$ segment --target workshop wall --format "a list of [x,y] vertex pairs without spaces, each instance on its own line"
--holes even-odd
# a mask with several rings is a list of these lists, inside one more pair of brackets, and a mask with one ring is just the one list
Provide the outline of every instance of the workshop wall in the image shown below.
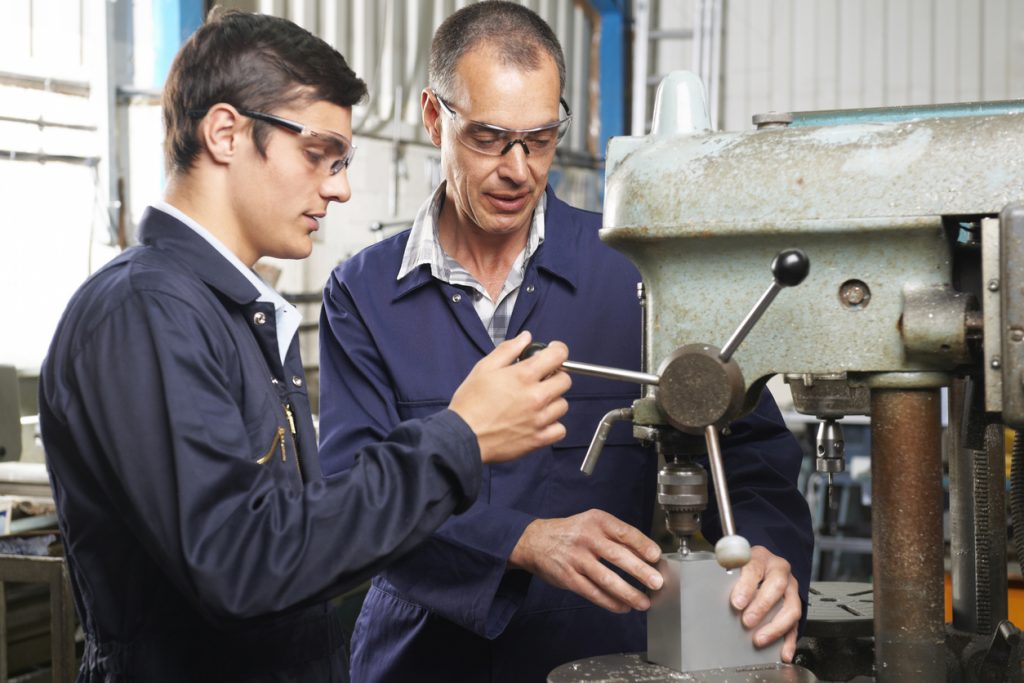
[[[751,129],[751,115],[768,111],[800,111],[913,105],[1024,98],[1024,3],[1016,0],[759,0],[727,0],[723,22],[722,87],[720,91],[719,128],[726,130]],[[658,29],[694,27],[695,0],[636,0],[650,4],[652,17]],[[691,41],[661,40],[651,49],[651,74],[663,74],[672,69],[688,68],[692,62]]]
[[[163,180],[158,94],[162,82],[153,54],[161,4],[156,0],[116,0],[100,3],[59,0],[7,0],[0,4],[0,194],[4,208],[0,231],[0,287],[13,295],[9,333],[0,335],[0,362],[38,366],[58,317],[71,291],[116,252],[117,226],[109,211],[111,162],[122,178],[126,238],[130,241],[143,207],[160,196]],[[804,110],[1024,97],[1024,3],[1013,0],[729,0],[725,14],[721,122],[725,129],[749,129],[751,114],[768,110]],[[282,263],[278,288],[288,292],[318,292],[332,267],[354,251],[400,228],[371,232],[371,224],[409,220],[438,178],[438,154],[425,140],[419,121],[419,92],[425,82],[428,42],[439,21],[469,0],[221,0],[221,4],[286,16],[335,44],[369,83],[373,98],[354,112],[359,152],[351,174],[354,196],[348,204],[331,208],[312,258],[302,263]],[[595,128],[596,94],[590,85],[597,68],[590,55],[595,15],[590,3],[570,0],[525,0],[554,26],[566,49],[569,66],[568,98],[576,116],[554,179],[569,201],[591,208],[601,207],[601,177],[585,163],[604,149]],[[635,0],[650,5],[653,28],[693,28],[697,0]],[[650,76],[692,65],[692,40],[661,40],[653,47]],[[96,84],[120,89],[108,140]],[[111,74],[103,60],[108,48],[116,56]],[[97,11],[107,7],[109,24],[97,21]],[[306,321],[316,320],[316,306],[307,306]],[[315,361],[316,348],[306,343],[306,358]]]

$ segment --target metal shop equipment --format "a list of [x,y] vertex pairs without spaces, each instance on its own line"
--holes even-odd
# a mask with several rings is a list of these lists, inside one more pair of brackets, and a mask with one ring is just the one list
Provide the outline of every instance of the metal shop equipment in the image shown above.
[[[754,117],[759,129],[740,133],[710,133],[700,83],[691,73],[669,75],[659,90],[651,135],[612,139],[608,148],[603,240],[635,262],[643,278],[644,372],[626,376],[614,369],[567,363],[567,368],[646,384],[643,398],[604,417],[583,468],[593,469],[611,421],[632,420],[635,437],[653,444],[667,463],[658,476],[658,497],[681,550],[662,557],[668,595],[654,596],[647,653],[572,662],[550,673],[552,683],[588,680],[677,680],[683,670],[694,680],[808,681],[874,677],[877,681],[1021,680],[1021,633],[1006,620],[1006,530],[1001,425],[1024,428],[1024,203],[1024,103],[832,113],[832,119],[775,113]],[[861,625],[809,646],[802,667],[755,660],[715,625],[695,595],[721,579],[685,578],[697,562],[730,568],[743,565],[750,551],[732,520],[717,434],[754,407],[767,379],[783,374],[799,412],[820,418],[816,469],[830,477],[843,468],[843,438],[837,420],[848,415],[871,415],[873,639],[865,651]],[[949,451],[954,611],[952,627],[943,625],[943,493],[939,388],[951,387]],[[694,459],[706,453],[726,537],[713,554],[689,552],[687,539],[697,531],[707,499],[707,476]],[[725,659],[687,654],[687,623],[703,622],[701,652],[721,652]],[[1024,491],[1020,491],[1021,535],[1024,546]]]

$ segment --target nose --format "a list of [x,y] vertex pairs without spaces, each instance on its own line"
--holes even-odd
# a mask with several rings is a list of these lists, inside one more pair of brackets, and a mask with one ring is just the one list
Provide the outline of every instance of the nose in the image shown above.
[[512,181],[518,184],[524,183],[529,178],[528,153],[524,142],[518,141],[511,144],[510,149],[500,157],[501,161],[499,168],[499,175]]
[[321,197],[328,201],[335,201],[341,203],[347,202],[351,197],[351,189],[347,175],[347,169],[344,169],[333,175],[326,177],[320,188],[320,193]]

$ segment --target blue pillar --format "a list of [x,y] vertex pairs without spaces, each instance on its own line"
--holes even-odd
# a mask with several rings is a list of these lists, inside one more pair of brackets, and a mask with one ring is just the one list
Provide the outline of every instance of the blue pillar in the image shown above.
[[599,84],[600,88],[600,119],[601,123],[600,146],[602,154],[606,146],[608,138],[625,134],[625,99],[627,28],[627,14],[628,0],[591,0],[591,5],[601,14],[601,30],[599,60],[600,64]]
[[183,42],[202,24],[204,15],[204,0],[151,0],[154,26],[153,38],[154,56],[154,87],[162,88],[174,57]]

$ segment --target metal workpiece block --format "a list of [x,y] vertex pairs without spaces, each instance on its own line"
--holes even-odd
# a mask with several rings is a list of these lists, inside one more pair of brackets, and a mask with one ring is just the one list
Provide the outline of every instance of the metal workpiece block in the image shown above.
[[781,639],[763,648],[753,646],[753,631],[745,628],[740,621],[740,613],[731,606],[729,596],[740,575],[739,569],[727,572],[718,565],[711,552],[692,552],[685,556],[678,553],[664,554],[657,566],[664,580],[663,588],[653,593],[647,619],[648,643],[647,657],[650,662],[685,672],[776,663],[780,661]]
[[1001,278],[998,284],[1001,303],[1001,356],[993,366],[1001,371],[1003,396],[1003,420],[1006,425],[1018,429],[1024,428],[1024,202],[1016,202],[1005,207],[1000,214],[1000,264]]

